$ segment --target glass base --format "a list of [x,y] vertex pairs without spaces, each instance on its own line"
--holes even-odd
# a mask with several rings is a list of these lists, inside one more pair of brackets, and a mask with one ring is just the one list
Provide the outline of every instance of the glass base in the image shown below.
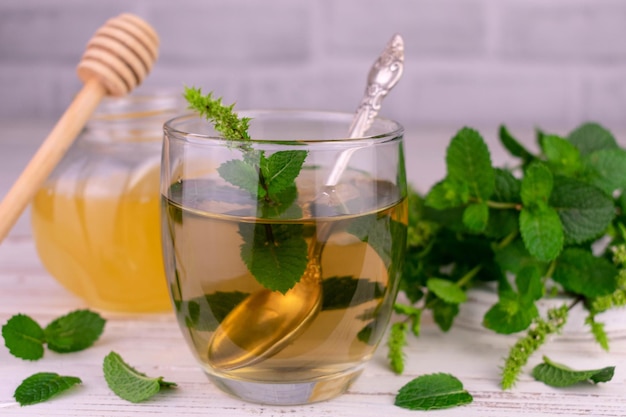
[[236,380],[208,374],[209,378],[222,390],[244,401],[267,405],[301,405],[328,400],[344,393],[362,372],[362,367],[347,372],[309,381],[285,383],[264,382],[245,380]]

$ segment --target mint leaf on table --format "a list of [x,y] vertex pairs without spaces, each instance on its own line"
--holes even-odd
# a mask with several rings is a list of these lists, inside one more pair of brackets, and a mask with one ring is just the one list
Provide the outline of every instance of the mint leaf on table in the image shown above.
[[56,319],[47,325],[44,331],[48,349],[61,353],[76,352],[90,347],[99,338],[103,331],[106,321],[97,313],[85,309],[77,310]]
[[120,355],[112,351],[104,358],[103,367],[104,376],[108,386],[113,392],[121,398],[131,402],[136,403],[146,400],[158,393],[162,387],[170,388],[176,386],[176,383],[164,381],[163,377],[151,378],[136,370],[125,362]]
[[396,396],[394,404],[399,407],[414,410],[432,410],[449,408],[463,405],[471,403],[473,399],[472,395],[464,389],[463,384],[455,377],[449,374],[441,373],[422,375],[414,379],[401,388]]
[[574,370],[562,364],[551,361],[548,357],[544,356],[543,359],[544,362],[536,366],[533,370],[532,374],[535,379],[553,387],[565,387],[577,384],[583,382],[597,383],[610,381],[614,374],[615,367],[611,366],[599,369],[589,370]]
[[19,358],[27,360],[37,360],[43,357],[45,338],[44,331],[39,324],[30,317],[23,314],[17,314],[10,318],[2,328],[2,335],[4,339],[5,345],[9,350],[11,354]]
[[21,406],[30,405],[43,402],[60,393],[67,390],[73,386],[82,382],[79,378],[71,376],[61,376],[57,373],[43,372],[32,375],[26,379],[15,389],[14,397]]

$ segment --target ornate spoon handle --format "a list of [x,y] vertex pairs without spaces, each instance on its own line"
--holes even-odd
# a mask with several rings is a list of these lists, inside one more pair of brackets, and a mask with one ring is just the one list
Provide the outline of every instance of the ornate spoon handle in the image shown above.
[[[404,43],[402,38],[399,34],[395,34],[388,43],[382,53],[373,65],[368,75],[366,88],[364,96],[358,108],[349,130],[349,138],[362,137],[370,126],[381,107],[382,100],[396,84],[402,75],[404,64]],[[335,186],[339,181],[340,177],[347,166],[350,158],[356,148],[350,148],[340,154],[328,177],[325,185],[329,187]]]

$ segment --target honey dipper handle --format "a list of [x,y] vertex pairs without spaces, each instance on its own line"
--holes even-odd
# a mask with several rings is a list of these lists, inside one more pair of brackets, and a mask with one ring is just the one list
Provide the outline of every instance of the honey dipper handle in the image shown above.
[[106,89],[98,79],[94,78],[85,83],[83,87],[54,127],[3,199],[0,203],[0,243],[4,240],[38,189],[61,159],[80,132],[106,93]]

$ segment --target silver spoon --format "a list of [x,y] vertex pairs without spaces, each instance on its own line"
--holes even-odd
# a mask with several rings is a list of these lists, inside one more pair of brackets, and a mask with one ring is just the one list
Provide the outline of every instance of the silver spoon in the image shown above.
[[[321,265],[321,252],[331,228],[326,224],[321,226],[310,245],[307,267],[299,282],[285,294],[267,289],[260,290],[250,295],[239,304],[227,315],[213,335],[208,345],[208,359],[213,367],[223,370],[233,370],[258,363],[278,353],[302,333],[312,322],[319,312],[322,304]],[[402,38],[397,33],[392,38],[369,72],[365,94],[358,108],[349,131],[349,138],[362,137],[372,123],[381,106],[381,101],[397,83],[403,70],[404,47]],[[333,199],[334,189],[347,166],[355,147],[340,153],[326,182],[321,197]]]

